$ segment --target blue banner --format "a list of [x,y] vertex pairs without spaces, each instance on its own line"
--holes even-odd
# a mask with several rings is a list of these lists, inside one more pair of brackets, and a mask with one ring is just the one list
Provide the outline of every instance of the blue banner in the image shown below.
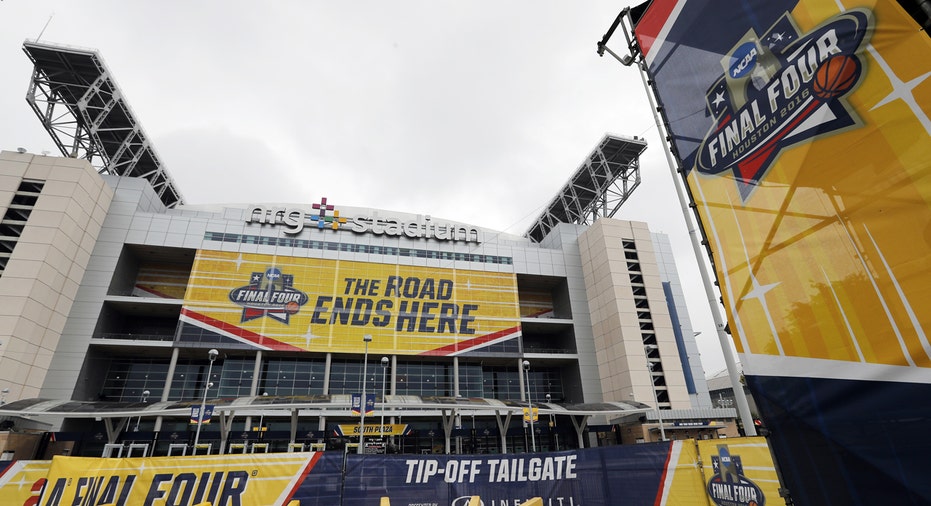
[[[360,408],[361,406],[361,394],[353,393],[351,396],[351,414],[354,416],[361,416]],[[374,414],[374,408],[376,400],[376,394],[365,394],[365,415],[370,416]]]
[[[453,456],[447,455],[411,455],[406,457],[382,455],[348,455],[342,505],[347,506],[372,504],[372,497],[388,497],[392,506],[422,504],[449,506],[465,506],[470,496],[479,495],[485,505],[512,504],[534,497],[542,497],[545,504],[576,506],[588,504],[623,504],[627,506],[653,506],[664,474],[669,448],[667,443],[620,446],[568,452]],[[323,456],[321,471],[332,478],[339,463],[325,463],[329,458],[342,459],[342,454],[327,454]],[[309,497],[307,504],[322,504]],[[319,471],[315,467],[313,477]]]
[[201,419],[199,414],[200,412],[200,406],[192,406],[191,409],[190,423],[196,425],[201,422],[201,420],[203,424],[209,424],[211,420],[212,414],[214,409],[214,405],[205,405],[204,410],[202,421]]

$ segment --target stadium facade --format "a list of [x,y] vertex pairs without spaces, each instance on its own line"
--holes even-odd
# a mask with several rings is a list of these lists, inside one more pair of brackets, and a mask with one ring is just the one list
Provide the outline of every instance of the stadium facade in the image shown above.
[[562,444],[575,447],[595,444],[594,428],[635,420],[638,440],[658,440],[657,417],[670,429],[711,426],[711,434],[733,429],[734,410],[712,409],[668,240],[642,223],[603,218],[590,225],[558,223],[539,241],[425,215],[344,206],[321,197],[311,204],[165,205],[145,178],[102,175],[84,160],[5,152],[0,155],[0,250],[3,343],[0,352],[0,382],[4,387],[4,412],[21,425],[60,433],[105,433],[111,443],[131,432],[191,439],[190,407],[209,401],[221,423],[204,429],[204,440],[264,437],[277,433],[287,440],[325,440],[359,419],[351,415],[350,398],[364,390],[378,398],[367,414],[381,421],[374,435],[415,435],[417,449],[434,449],[444,438],[468,439],[471,451],[497,451],[525,447],[519,407],[531,403],[539,412],[535,431],[542,448]]

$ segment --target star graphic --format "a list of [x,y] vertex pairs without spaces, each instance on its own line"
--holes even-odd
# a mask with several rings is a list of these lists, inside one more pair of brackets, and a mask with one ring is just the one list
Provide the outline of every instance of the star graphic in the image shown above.
[[779,282],[765,285],[761,285],[755,275],[752,272],[750,276],[753,288],[748,293],[742,297],[742,300],[757,299],[762,302],[765,298],[765,294],[780,284]]
[[714,101],[713,99],[712,104],[716,109],[723,101],[724,103],[724,93],[719,91],[715,96]]
[[304,335],[305,342],[305,346],[308,347],[310,346],[311,340],[316,338],[319,336],[315,336],[312,332],[312,325],[309,325],[307,331]]
[[913,113],[925,129],[928,134],[931,135],[931,120],[918,103],[912,90],[931,76],[931,72],[926,73],[906,82],[901,80],[894,72],[888,64],[871,45],[870,50],[871,55],[875,57],[889,79],[893,89],[890,93],[870,109],[873,110],[896,100],[901,99]]
[[31,487],[35,482],[36,480],[33,479],[31,480],[27,478],[26,473],[23,473],[18,481],[12,481],[8,483],[11,485],[16,485],[17,489],[21,490],[25,486]]

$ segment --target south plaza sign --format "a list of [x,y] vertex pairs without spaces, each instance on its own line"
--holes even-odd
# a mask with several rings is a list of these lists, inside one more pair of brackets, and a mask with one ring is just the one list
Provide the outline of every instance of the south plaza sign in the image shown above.
[[[370,233],[376,235],[399,236],[440,240],[481,243],[483,239],[479,228],[458,224],[433,222],[430,216],[418,216],[411,221],[392,216],[383,217],[375,215],[358,215],[348,219],[340,216],[338,211],[326,205],[326,199],[322,199],[321,204],[314,204],[315,211],[309,213],[299,208],[271,207],[257,205],[247,208],[246,223],[257,223],[263,225],[282,226],[284,234],[293,235],[299,234],[307,224],[319,229],[349,230],[355,233]],[[332,215],[327,215],[327,211],[332,211]],[[319,211],[315,208],[325,208]]]

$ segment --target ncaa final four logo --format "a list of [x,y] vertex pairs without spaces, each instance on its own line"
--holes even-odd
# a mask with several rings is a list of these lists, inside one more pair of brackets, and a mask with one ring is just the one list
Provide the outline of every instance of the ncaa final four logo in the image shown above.
[[709,481],[706,491],[717,506],[765,506],[765,497],[760,487],[744,476],[743,466],[740,456],[730,454],[727,445],[718,445],[718,455],[711,458],[714,475]]
[[860,125],[860,121],[844,99],[858,86],[864,71],[864,64],[858,53],[867,40],[873,23],[871,12],[865,9],[854,9],[833,17],[806,34],[801,34],[788,12],[760,37],[751,28],[721,61],[724,73],[709,89],[706,96],[708,110],[715,122],[699,148],[696,167],[700,173],[712,175],[733,170],[742,200],[745,202],[782,150],[804,141]]
[[296,314],[308,301],[309,297],[303,292],[293,287],[294,277],[288,274],[283,274],[281,270],[275,267],[269,267],[263,272],[252,272],[249,284],[231,290],[228,295],[229,300],[243,308],[241,323],[265,316],[272,318],[286,324],[289,323],[290,316]]

